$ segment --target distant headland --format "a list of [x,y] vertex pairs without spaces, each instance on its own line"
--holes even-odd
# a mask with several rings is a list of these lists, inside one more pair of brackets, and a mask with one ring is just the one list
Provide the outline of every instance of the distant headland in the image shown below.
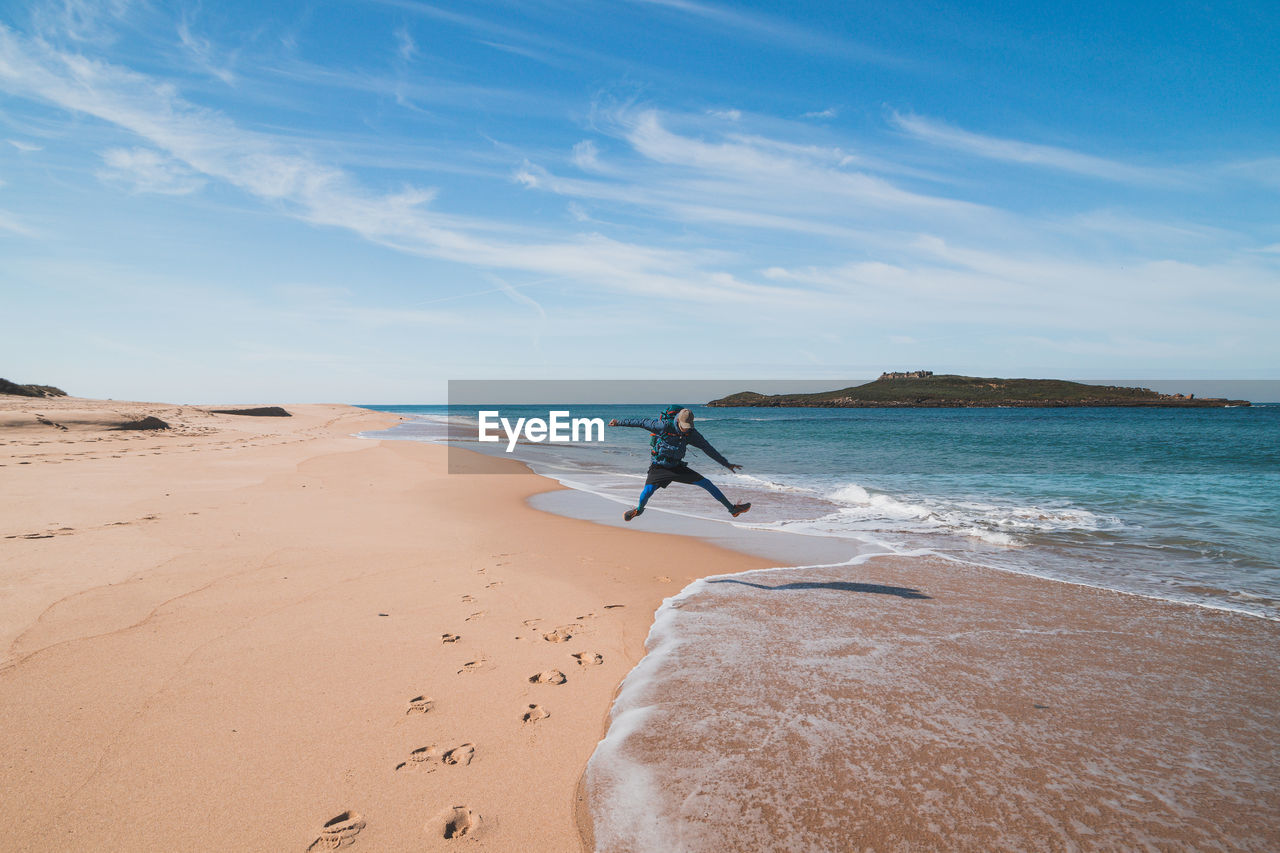
[[931,371],[919,370],[907,372],[886,372],[873,382],[832,391],[803,394],[764,395],[747,390],[706,403],[712,407],[930,408],[1003,407],[1160,407],[1191,408],[1249,406],[1249,401],[1218,398],[1196,398],[1194,394],[1162,394],[1146,388],[1097,385],[1050,379],[1008,379],[935,374]]
[[56,387],[30,384],[20,384],[12,382],[6,379],[0,378],[0,394],[17,396],[36,397],[58,397],[67,396],[66,392]]

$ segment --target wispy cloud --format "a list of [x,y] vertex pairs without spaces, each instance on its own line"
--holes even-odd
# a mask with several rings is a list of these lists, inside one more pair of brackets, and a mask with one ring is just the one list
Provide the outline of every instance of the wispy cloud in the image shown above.
[[102,157],[106,167],[97,174],[105,181],[125,183],[134,191],[173,195],[186,195],[201,189],[205,182],[179,163],[153,150],[142,148],[125,149],[115,148],[103,152]]
[[736,122],[741,120],[742,114],[740,110],[734,109],[708,109],[707,114],[712,117]]
[[[422,195],[377,195],[362,188],[350,174],[279,145],[269,135],[240,128],[222,114],[187,103],[171,88],[127,69],[60,52],[41,42],[29,42],[0,26],[0,84],[12,91],[93,116],[135,133],[195,173],[230,184],[266,202],[278,203],[294,215],[316,225],[342,228],[399,251],[477,266],[558,275],[595,288],[658,295],[671,299],[716,302],[747,302],[783,296],[777,288],[741,280],[728,273],[707,269],[698,253],[624,243],[599,234],[534,243],[499,239],[461,229],[450,217],[422,208]],[[497,222],[485,230],[500,232]]]
[[[770,280],[803,284],[856,299],[864,316],[886,319],[899,316],[902,302],[910,303],[913,322],[982,323],[996,320],[1000,325],[1047,329],[1092,329],[1104,334],[1140,330],[1155,337],[1178,333],[1249,335],[1259,332],[1280,307],[1280,294],[1273,286],[1276,272],[1264,264],[1229,260],[1205,265],[1167,260],[1142,260],[1123,265],[1071,255],[988,250],[959,246],[936,236],[921,236],[916,242],[917,253],[898,262],[862,261],[831,267],[806,266],[766,269],[763,274]],[[1188,312],[1186,307],[1212,292],[1214,299],[1200,303],[1196,312]]]
[[802,145],[747,135],[731,134],[711,139],[682,134],[669,128],[658,110],[646,109],[615,114],[617,133],[645,160],[671,168],[666,185],[688,202],[706,206],[709,199],[719,199],[729,207],[741,207],[729,200],[751,198],[753,212],[772,213],[811,211],[837,212],[845,222],[869,219],[885,211],[946,216],[982,217],[993,211],[973,203],[911,191],[875,175],[857,169],[861,159],[839,149]]
[[236,81],[236,76],[227,65],[215,61],[215,50],[209,39],[195,35],[192,31],[189,24],[185,19],[178,23],[177,31],[181,45],[189,56],[194,59],[198,66],[215,78],[228,85],[234,85]]
[[479,43],[499,51],[528,59],[542,64],[561,69],[569,67],[570,63],[560,56],[543,49],[539,49],[491,40],[479,39]]
[[953,127],[945,123],[915,115],[893,112],[890,117],[891,123],[899,129],[924,142],[983,158],[1063,171],[1100,179],[1124,183],[1171,186],[1190,183],[1189,177],[1170,169],[1137,166],[1063,148],[977,134]]
[[563,56],[588,60],[605,67],[616,63],[612,57],[592,51],[577,44],[545,37],[532,32],[528,29],[414,0],[366,0],[372,4],[391,8],[467,30],[481,37],[476,40],[491,47],[522,55],[550,65],[563,66]]
[[1280,157],[1268,157],[1228,163],[1220,167],[1219,171],[1223,174],[1238,179],[1242,179],[1275,188],[1280,188]]
[[[542,305],[521,290],[499,277],[492,275],[488,278],[499,287],[497,288],[514,303],[531,307],[544,321],[547,315]],[[527,283],[524,287],[531,286]]]
[[18,150],[25,153],[35,152],[43,150],[42,146],[20,140],[8,139],[9,144]]
[[771,45],[780,45],[810,53],[819,53],[877,65],[904,68],[912,64],[900,56],[868,45],[826,34],[817,30],[794,24],[779,17],[749,12],[694,0],[631,0],[637,3],[663,7],[734,30]]
[[16,216],[10,212],[0,209],[0,232],[5,232],[19,236],[31,238],[35,238],[41,236],[40,232],[36,229],[29,226]]
[[405,26],[396,29],[394,33],[397,45],[397,54],[400,60],[407,63],[413,60],[418,54],[417,44]]
[[36,30],[47,36],[69,39],[74,42],[107,44],[116,40],[116,29],[120,23],[138,3],[133,0],[60,0],[60,2],[50,2],[35,4],[31,14]]
[[838,114],[837,108],[829,107],[822,110],[803,113],[801,118],[812,119],[826,119],[835,118]]

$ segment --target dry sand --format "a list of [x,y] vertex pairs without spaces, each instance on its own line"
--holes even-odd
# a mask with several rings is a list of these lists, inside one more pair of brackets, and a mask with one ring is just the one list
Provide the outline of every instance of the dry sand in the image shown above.
[[[372,442],[350,434],[393,424],[400,418],[343,406],[290,406],[291,419],[215,415],[195,406],[0,397],[0,780],[7,808],[0,848],[7,850],[192,850],[281,851],[346,847],[375,851],[456,849],[460,833],[471,850],[567,851],[581,849],[578,786],[618,683],[640,657],[654,608],[698,574],[761,566],[762,562],[679,538],[607,528],[532,511],[523,499],[556,485],[534,475],[448,476],[442,447],[412,442]],[[114,425],[155,415],[174,427],[166,432],[116,431]]]

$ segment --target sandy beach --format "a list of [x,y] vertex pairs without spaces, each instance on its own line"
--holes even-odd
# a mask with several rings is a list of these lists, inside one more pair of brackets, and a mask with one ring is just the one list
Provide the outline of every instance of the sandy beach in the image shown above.
[[[581,849],[577,790],[588,756],[603,734],[616,685],[639,659],[655,607],[698,575],[764,564],[685,539],[612,530],[527,509],[524,497],[555,486],[533,475],[447,477],[441,446],[357,439],[352,433],[395,423],[399,418],[342,406],[289,406],[290,419],[212,415],[202,407],[78,400],[2,399],[0,459],[3,667],[0,671],[0,782],[10,809],[5,850],[302,850],[350,844],[377,851],[450,849],[451,833],[475,840],[472,849],[554,851]],[[116,431],[114,425],[156,415],[174,427],[164,432]]]
[[[3,848],[17,850],[450,850],[555,851],[595,849],[583,771],[608,725],[617,686],[641,658],[656,608],[699,577],[769,567],[769,562],[680,537],[606,527],[535,511],[525,499],[558,485],[499,460],[491,476],[449,476],[442,446],[353,437],[401,418],[340,405],[288,406],[292,418],[214,415],[205,407],[63,399],[0,398],[0,714],[0,782],[10,808]],[[742,790],[753,791],[781,846],[816,850],[833,837],[865,849],[995,849],[1010,837],[1033,845],[1037,825],[1063,830],[1079,849],[1108,849],[1118,839],[1151,838],[1159,849],[1264,849],[1276,837],[1277,631],[1273,622],[1034,579],[898,558],[867,563],[853,585],[835,575],[811,582],[839,594],[857,640],[827,648],[828,663],[855,662],[830,688],[801,666],[809,599],[778,599],[763,574],[750,576],[767,597],[743,605],[793,608],[794,635],[744,639],[777,652],[749,678],[688,686],[692,692],[666,697],[672,708],[697,716],[712,699],[726,724],[674,744],[654,729],[625,748],[655,755],[726,756]],[[790,682],[818,716],[833,711],[868,723],[842,747],[844,766],[784,728],[734,728],[760,709],[758,685]],[[1173,785],[1138,807],[1095,789],[1100,756],[1107,774],[1137,789],[1194,761],[1255,774],[1224,798],[1220,788]],[[768,839],[731,833],[734,814],[672,814],[689,825],[690,849],[769,849]],[[782,780],[798,766],[836,800],[796,800]],[[150,415],[172,425],[161,431],[116,429]]]

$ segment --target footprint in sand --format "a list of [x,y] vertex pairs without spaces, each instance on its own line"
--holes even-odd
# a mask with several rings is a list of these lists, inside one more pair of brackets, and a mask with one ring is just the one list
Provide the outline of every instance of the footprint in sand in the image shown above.
[[523,624],[527,627],[532,628],[536,627],[538,623],[542,621],[540,618],[536,618],[532,619],[524,620],[522,624]]
[[482,818],[478,813],[463,806],[454,806],[444,810],[427,823],[425,828],[428,835],[449,840],[477,837],[482,827]]
[[463,594],[460,599],[462,603],[473,603],[475,600],[474,596],[467,594]]
[[430,711],[434,708],[434,701],[429,697],[420,695],[409,700],[408,707],[406,711],[406,715],[417,713],[426,713]]
[[583,630],[581,625],[574,624],[557,627],[554,631],[543,634],[543,639],[548,642],[557,643],[566,642],[573,637],[573,632]]
[[486,615],[486,611],[478,611],[471,614],[464,619],[465,622],[469,622],[477,620],[481,618]]
[[558,670],[552,669],[535,674],[528,679],[531,683],[559,685],[565,683],[567,679],[564,673]]
[[580,666],[591,666],[600,665],[604,662],[602,655],[595,653],[582,652],[571,655]]
[[436,765],[440,762],[444,752],[440,747],[432,745],[412,750],[407,760],[396,765],[395,770],[423,770],[429,772],[435,769]]
[[663,575],[664,576],[656,576],[655,580],[661,583],[671,583],[671,578],[667,576]]
[[441,634],[441,642],[447,644],[458,642],[461,639],[459,635],[448,633]]
[[605,604],[604,609],[608,610],[612,609],[616,609],[626,607],[622,604],[611,604],[606,606]]
[[465,743],[448,751],[442,757],[442,763],[451,766],[464,766],[469,765],[473,758],[475,753],[475,745],[471,743]]
[[502,581],[496,581],[486,584],[485,588],[490,589],[498,587],[504,584]]
[[307,849],[307,853],[314,851],[335,850],[354,843],[355,837],[366,825],[364,818],[359,813],[349,810],[343,812],[325,823],[321,829],[319,835]]
[[551,714],[540,706],[535,704],[528,705],[528,710],[522,715],[522,723],[534,723],[549,717]]
[[457,673],[458,674],[468,673],[477,671],[483,668],[487,662],[487,659],[483,658],[480,658],[464,663]]
[[406,760],[395,766],[395,770],[414,770],[432,772],[442,765],[455,766],[467,766],[475,755],[475,745],[471,743],[465,743],[449,750],[433,745],[419,748],[412,751]]

